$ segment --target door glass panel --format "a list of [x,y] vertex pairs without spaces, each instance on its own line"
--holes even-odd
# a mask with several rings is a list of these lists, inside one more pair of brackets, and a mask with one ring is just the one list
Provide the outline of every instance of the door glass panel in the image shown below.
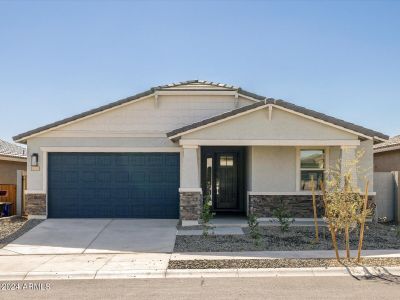
[[213,183],[213,161],[212,157],[207,157],[206,160],[206,195],[211,197],[212,200],[213,191],[212,190],[213,186],[212,181]]
[[233,156],[220,156],[220,166],[223,167],[232,167],[233,165]]

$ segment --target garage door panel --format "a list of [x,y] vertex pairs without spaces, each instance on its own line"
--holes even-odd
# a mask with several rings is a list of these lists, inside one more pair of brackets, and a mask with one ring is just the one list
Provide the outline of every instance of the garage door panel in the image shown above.
[[49,153],[48,169],[49,197],[49,217],[111,218],[179,218],[179,154],[175,153]]

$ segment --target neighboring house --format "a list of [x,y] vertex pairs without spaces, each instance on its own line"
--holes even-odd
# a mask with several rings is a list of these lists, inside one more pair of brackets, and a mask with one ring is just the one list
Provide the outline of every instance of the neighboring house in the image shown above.
[[381,172],[400,171],[400,135],[391,138],[387,141],[374,146],[374,172]]
[[16,185],[17,183],[17,170],[26,170],[27,166],[26,159],[26,148],[1,140],[0,141],[0,184],[7,184],[7,185],[11,184]]
[[[386,135],[284,101],[263,97],[230,85],[194,80],[181,83],[159,86],[139,94],[15,136],[14,141],[28,144],[28,188],[26,196],[26,210],[31,217],[46,218],[106,217],[161,218],[181,218],[183,225],[196,224],[199,219],[204,195],[211,195],[214,211],[218,214],[245,214],[252,213],[261,218],[272,217],[272,211],[283,200],[296,218],[312,218],[310,178],[318,179],[323,177],[324,172],[340,158],[354,159],[357,149],[365,149],[365,154],[361,162],[363,169],[369,169],[370,191],[373,196],[373,144],[388,139]],[[364,180],[354,175],[353,179],[364,185]],[[38,159],[38,166],[31,166],[31,160]]]

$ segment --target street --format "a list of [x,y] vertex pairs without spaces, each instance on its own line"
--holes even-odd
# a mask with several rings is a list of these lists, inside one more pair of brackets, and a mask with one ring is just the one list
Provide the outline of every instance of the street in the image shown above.
[[[26,290],[0,291],[0,299],[214,299],[354,299],[394,299],[400,294],[400,277],[357,279],[349,277],[285,277],[283,278],[214,278],[192,279],[152,279],[108,280],[66,280],[44,281],[23,281],[9,282],[8,289],[18,283],[20,287],[25,283]],[[0,282],[1,287],[7,289],[6,282]],[[35,287],[36,290],[29,289],[29,282],[31,288]]]

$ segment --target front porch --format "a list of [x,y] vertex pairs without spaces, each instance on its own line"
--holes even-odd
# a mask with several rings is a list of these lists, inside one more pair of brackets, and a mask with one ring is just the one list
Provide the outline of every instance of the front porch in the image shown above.
[[[289,146],[233,146],[183,145],[183,154],[181,158],[180,218],[183,226],[197,225],[201,215],[202,206],[205,201],[212,201],[212,207],[217,217],[226,216],[246,216],[251,214],[268,223],[274,216],[274,210],[285,207],[296,220],[306,222],[313,218],[312,194],[311,189],[311,177],[316,182],[323,179],[330,167],[335,166],[337,162],[355,159],[357,147],[348,145],[302,146],[295,145]],[[318,216],[322,219],[323,207],[322,199],[317,191]],[[357,174],[354,174],[354,180],[363,185],[363,179],[357,179]],[[374,195],[371,190],[371,202]],[[345,171],[344,165],[341,171]]]
[[[168,138],[183,148],[181,154],[180,211],[180,217],[183,224],[198,224],[204,198],[211,199],[216,214],[237,213],[244,215],[253,214],[259,218],[271,218],[275,209],[283,205],[289,210],[294,218],[313,218],[313,212],[311,190],[311,177],[317,183],[324,179],[325,174],[333,167],[343,173],[349,170],[346,163],[355,159],[359,150],[365,152],[359,162],[361,169],[366,171],[361,178],[353,171],[352,177],[353,185],[363,190],[366,178],[369,182],[369,195],[373,193],[373,178],[372,174],[374,137],[356,131],[352,125],[343,122],[339,125],[330,123],[331,119],[322,120],[311,111],[305,111],[297,107],[285,107],[286,104],[266,100],[265,102],[237,109],[167,133]],[[321,211],[321,201],[318,200]]]

